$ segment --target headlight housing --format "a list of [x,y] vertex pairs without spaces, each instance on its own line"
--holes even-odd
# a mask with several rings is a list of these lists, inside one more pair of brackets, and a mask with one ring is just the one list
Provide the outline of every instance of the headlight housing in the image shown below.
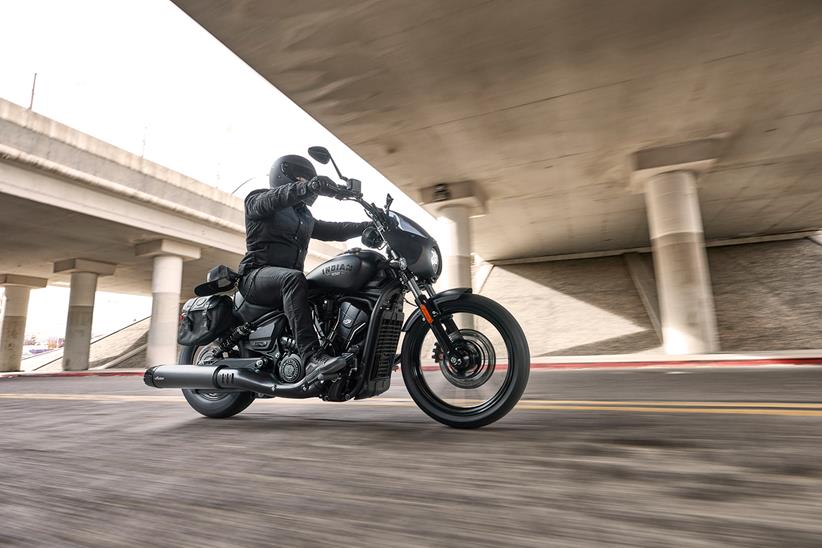
[[433,246],[430,251],[430,259],[431,263],[434,273],[434,279],[438,278],[441,273],[442,269],[442,257],[438,246]]

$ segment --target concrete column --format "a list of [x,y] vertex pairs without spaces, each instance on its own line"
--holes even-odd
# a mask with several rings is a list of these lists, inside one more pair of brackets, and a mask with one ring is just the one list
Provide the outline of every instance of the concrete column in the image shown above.
[[444,289],[460,287],[472,287],[471,260],[470,206],[463,204],[441,206],[437,212],[438,221],[443,228],[443,239],[440,243],[444,261],[441,285]]
[[158,255],[153,258],[152,294],[152,311],[147,350],[147,366],[176,363],[177,355],[177,344],[176,339],[178,323],[183,261],[182,257],[171,255]]
[[656,274],[665,351],[670,354],[710,353],[718,350],[717,328],[701,217],[694,173],[687,171],[674,171],[652,175],[645,182],[645,195]]
[[0,328],[0,371],[19,371],[22,357],[30,288],[18,286],[5,286],[2,324]]
[[[438,242],[443,258],[443,269],[436,288],[440,291],[453,288],[472,288],[471,254],[472,248],[470,222],[469,218],[484,215],[486,201],[479,188],[470,181],[443,183],[421,189],[421,201],[426,209],[436,217],[443,229]],[[473,316],[465,314],[460,314],[455,317],[456,324],[461,328],[470,329],[474,327]]]
[[115,265],[92,260],[75,258],[56,262],[54,266],[54,273],[70,273],[70,294],[62,362],[62,370],[67,371],[87,370],[89,366],[90,347],[92,334],[93,314],[98,278],[103,275],[110,275],[114,273]]
[[442,290],[459,287],[472,287],[471,264],[471,245],[470,218],[484,215],[486,201],[480,189],[470,181],[442,183],[420,189],[420,201],[425,208],[436,217],[443,228],[439,241],[443,258],[443,271],[437,286]]
[[86,370],[89,366],[90,345],[92,333],[93,312],[98,276],[95,272],[71,272],[71,280],[69,305],[66,328],[62,367],[64,371]]
[[136,249],[137,256],[153,256],[152,293],[152,313],[147,346],[147,366],[177,363],[177,331],[180,309],[180,301],[183,266],[184,259],[196,259],[200,257],[200,249],[189,245],[169,240],[156,240],[138,245]]
[[0,285],[5,288],[3,297],[2,310],[2,322],[0,326],[0,372],[16,371],[20,370],[25,334],[29,297],[31,288],[45,287],[47,280],[42,278],[4,274],[0,278]]

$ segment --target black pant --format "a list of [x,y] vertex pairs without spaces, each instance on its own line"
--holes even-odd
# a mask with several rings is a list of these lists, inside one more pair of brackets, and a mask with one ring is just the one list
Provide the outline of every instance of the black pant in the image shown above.
[[306,360],[320,348],[316,333],[313,327],[313,322],[307,296],[307,282],[303,272],[296,270],[278,267],[268,266],[259,268],[244,274],[239,287],[241,293],[246,300],[253,304],[283,310],[289,322],[302,358]]

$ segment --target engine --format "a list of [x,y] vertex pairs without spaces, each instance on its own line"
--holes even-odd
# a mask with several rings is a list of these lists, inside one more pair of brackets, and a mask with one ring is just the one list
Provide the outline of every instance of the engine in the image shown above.
[[334,348],[338,353],[348,349],[351,345],[356,343],[365,334],[369,317],[367,312],[350,302],[346,301],[341,303],[338,311],[336,324],[333,333],[329,336]]
[[292,339],[288,337],[281,337],[279,341],[282,355],[277,364],[277,373],[280,379],[286,383],[293,383],[302,379],[305,374],[305,368],[297,348],[296,342]]

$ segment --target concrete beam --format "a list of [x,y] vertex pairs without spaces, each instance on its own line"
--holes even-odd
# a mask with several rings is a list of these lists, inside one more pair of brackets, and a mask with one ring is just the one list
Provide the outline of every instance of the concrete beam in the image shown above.
[[637,151],[630,156],[630,187],[633,192],[640,193],[645,192],[645,183],[654,176],[663,173],[675,171],[685,171],[697,173],[705,173],[712,167],[720,156],[726,145],[726,139],[722,136],[708,138],[667,145],[648,148]]
[[471,181],[462,181],[450,183],[441,183],[419,189],[419,203],[436,217],[441,208],[456,205],[468,207],[470,217],[484,216],[487,212],[487,199],[477,184]]
[[18,286],[32,288],[41,288],[46,287],[49,279],[36,277],[14,274],[0,274],[0,286]]
[[117,266],[111,263],[79,258],[73,258],[54,262],[54,273],[72,273],[79,272],[92,273],[103,276],[113,275]]
[[173,240],[165,239],[159,239],[137,244],[135,247],[135,256],[142,257],[152,257],[160,255],[171,255],[180,257],[185,260],[195,260],[200,258],[201,254],[201,249],[195,246]]

